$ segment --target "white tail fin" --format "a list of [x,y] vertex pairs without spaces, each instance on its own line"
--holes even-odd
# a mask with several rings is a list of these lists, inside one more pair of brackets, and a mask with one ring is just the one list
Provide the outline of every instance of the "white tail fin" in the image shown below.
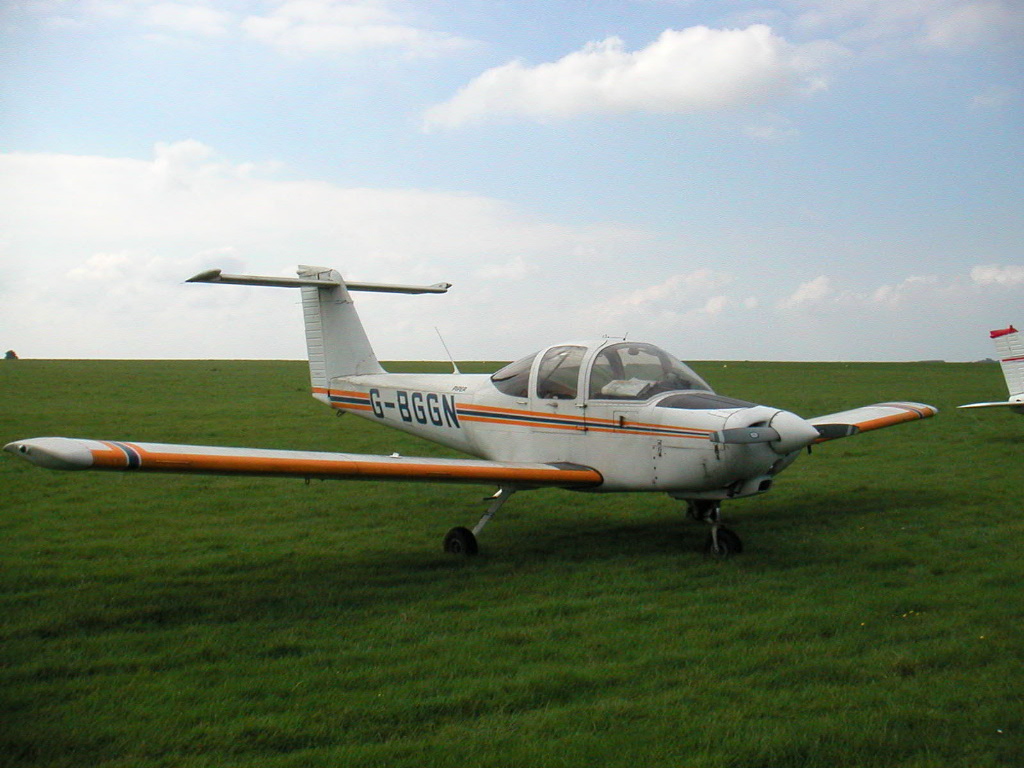
[[337,271],[325,267],[299,266],[297,278],[285,278],[224,274],[219,270],[210,270],[190,278],[187,282],[197,282],[301,288],[311,386],[326,393],[332,379],[341,376],[379,373],[383,372],[356,311],[349,290],[413,294],[426,293],[445,293],[451,285],[447,283],[422,286],[345,282]]
[[991,332],[1011,399],[1016,399],[1024,394],[1024,339],[1019,332],[1011,325],[1007,329],[997,330]]
[[320,267],[300,266],[298,271],[299,277],[329,284],[303,284],[301,288],[311,386],[315,389],[329,387],[331,379],[342,375],[369,374],[383,372],[355,309],[353,301],[338,271]]

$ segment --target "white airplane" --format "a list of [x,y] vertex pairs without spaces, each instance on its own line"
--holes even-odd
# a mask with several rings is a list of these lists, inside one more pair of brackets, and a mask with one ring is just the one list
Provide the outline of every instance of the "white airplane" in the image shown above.
[[1009,393],[1009,399],[1005,401],[973,403],[957,406],[964,409],[975,408],[1008,407],[1014,413],[1024,415],[1024,338],[1012,325],[1005,329],[991,331],[990,336],[994,342]]
[[313,397],[332,407],[479,457],[475,459],[420,458],[44,437],[11,442],[4,449],[50,469],[292,476],[304,478],[366,478],[482,484],[498,487],[475,528],[455,527],[446,534],[443,548],[451,553],[476,554],[480,531],[515,491],[548,486],[588,492],[661,492],[688,503],[688,514],[711,525],[705,551],[722,557],[743,550],[738,536],[720,524],[720,502],[768,492],[778,475],[813,444],[935,415],[935,407],[911,402],[881,403],[807,419],[784,410],[718,395],[689,367],[652,344],[616,339],[557,344],[514,362],[491,374],[432,374],[388,373],[380,366],[354,307],[350,292],[444,293],[451,285],[411,286],[346,282],[336,270],[301,266],[296,279],[222,274],[219,269],[201,273],[189,282],[294,287],[301,289]]

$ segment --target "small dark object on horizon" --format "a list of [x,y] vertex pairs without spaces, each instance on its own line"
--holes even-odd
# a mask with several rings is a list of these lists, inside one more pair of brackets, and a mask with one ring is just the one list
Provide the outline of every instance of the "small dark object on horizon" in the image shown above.
[[18,356],[14,350],[8,350],[5,354],[5,358],[3,359],[10,360],[17,360]]

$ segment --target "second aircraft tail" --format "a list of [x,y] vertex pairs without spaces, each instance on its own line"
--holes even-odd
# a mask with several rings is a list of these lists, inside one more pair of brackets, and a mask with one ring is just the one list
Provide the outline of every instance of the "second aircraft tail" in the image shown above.
[[994,341],[1004,377],[1007,385],[1011,400],[1024,398],[1024,337],[1011,325],[1007,329],[991,331],[991,336]]
[[997,353],[1009,394],[1007,401],[973,403],[959,406],[961,408],[979,408],[1008,407],[1013,412],[1024,415],[1024,338],[1011,324],[1008,328],[990,331],[990,336],[994,341]]

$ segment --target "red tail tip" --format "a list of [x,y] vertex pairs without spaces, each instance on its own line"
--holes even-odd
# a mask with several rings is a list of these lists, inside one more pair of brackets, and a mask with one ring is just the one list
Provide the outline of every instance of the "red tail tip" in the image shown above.
[[1007,328],[1000,330],[992,330],[990,333],[991,338],[995,339],[1000,337],[1014,333],[1017,333],[1017,329],[1015,329],[1012,325]]

